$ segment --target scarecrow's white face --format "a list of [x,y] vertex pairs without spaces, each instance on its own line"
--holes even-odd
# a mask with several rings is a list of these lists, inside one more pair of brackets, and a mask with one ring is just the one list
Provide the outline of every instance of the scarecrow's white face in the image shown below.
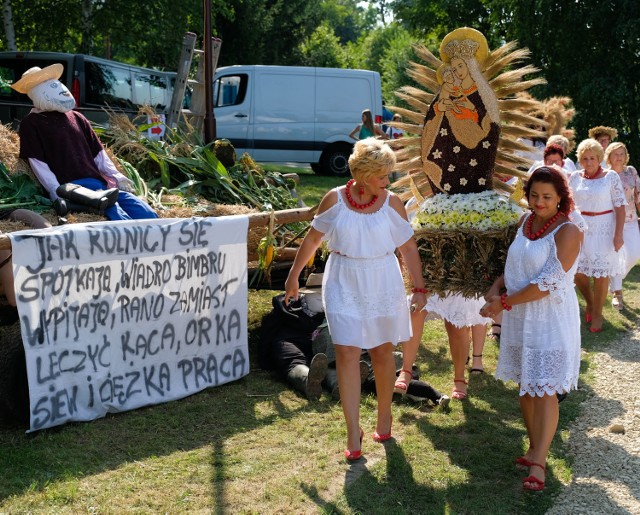
[[58,80],[49,79],[32,88],[28,93],[29,98],[33,101],[35,107],[43,111],[56,111],[64,113],[73,109],[76,105],[73,97],[65,85]]

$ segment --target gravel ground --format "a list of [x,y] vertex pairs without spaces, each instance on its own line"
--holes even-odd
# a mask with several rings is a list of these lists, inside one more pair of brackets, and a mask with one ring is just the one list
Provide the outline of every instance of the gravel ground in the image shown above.
[[547,513],[552,515],[604,513],[609,514],[640,514],[640,387],[640,331],[636,331],[613,343],[605,352],[594,355],[595,375],[592,393],[584,403],[582,413],[570,427],[569,451],[574,457],[574,477],[559,496],[554,505]]

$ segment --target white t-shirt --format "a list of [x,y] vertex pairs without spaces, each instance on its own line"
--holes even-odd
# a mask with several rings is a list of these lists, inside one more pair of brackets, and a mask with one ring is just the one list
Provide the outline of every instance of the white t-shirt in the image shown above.
[[386,132],[387,136],[391,139],[397,139],[403,136],[405,132],[401,129],[396,128],[392,127],[388,127],[387,131]]

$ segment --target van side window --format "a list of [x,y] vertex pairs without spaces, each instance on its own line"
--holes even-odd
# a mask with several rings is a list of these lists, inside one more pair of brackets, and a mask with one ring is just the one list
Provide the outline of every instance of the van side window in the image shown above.
[[214,100],[214,107],[219,107],[237,105],[242,104],[245,98],[246,94],[248,80],[246,74],[239,74],[237,75],[220,77],[215,81],[213,94]]
[[87,61],[85,64],[86,82],[87,86],[86,93],[86,103],[105,105],[112,107],[127,108],[131,110],[133,103],[130,72],[125,69]]
[[148,105],[157,110],[165,110],[167,102],[167,83],[162,77],[151,74],[135,73],[135,100],[137,105]]

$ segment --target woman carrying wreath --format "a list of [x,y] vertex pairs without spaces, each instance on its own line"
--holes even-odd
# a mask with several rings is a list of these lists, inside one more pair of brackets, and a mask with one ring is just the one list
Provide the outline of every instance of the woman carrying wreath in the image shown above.
[[[450,195],[462,193],[479,193],[491,189],[500,132],[500,116],[496,96],[480,70],[480,63],[486,59],[489,52],[486,40],[482,34],[472,29],[464,28],[453,31],[443,39],[440,49],[443,64],[436,70],[436,78],[440,88],[426,114],[421,143],[421,164],[433,191]],[[478,315],[483,302],[481,295],[466,297],[459,293],[448,291],[445,295],[432,294],[424,311],[413,312],[413,337],[403,345],[403,367],[395,386],[395,393],[405,394],[411,375],[410,371],[417,353],[423,331],[423,324],[428,312],[441,318],[445,323],[454,370],[452,398],[463,401],[467,396],[466,365],[469,359],[469,345],[473,341],[471,372],[479,373],[483,372],[482,353],[487,324],[492,319]]]
[[427,301],[417,248],[402,200],[386,189],[389,184],[388,175],[396,164],[395,154],[387,144],[373,137],[356,142],[348,163],[353,177],[346,185],[327,192],[320,204],[311,226],[298,251],[285,284],[285,303],[298,295],[299,275],[324,238],[331,251],[323,276],[323,304],[336,354],[336,364],[341,404],[347,427],[347,449],[344,454],[348,461],[358,460],[362,455],[361,445],[364,433],[359,422],[360,389],[360,357],[362,349],[368,349],[374,370],[378,408],[376,430],[373,436],[375,442],[384,442],[391,438],[391,405],[396,368],[392,350],[398,342],[408,340],[411,334],[404,283],[395,251],[399,249],[414,286],[411,302],[420,310]]
[[540,490],[544,489],[547,455],[558,424],[558,401],[556,395],[577,387],[580,361],[580,324],[578,303],[574,283],[583,236],[580,227],[569,219],[568,215],[574,208],[573,199],[563,172],[558,166],[536,168],[524,189],[532,213],[523,216],[515,239],[509,248],[503,276],[499,277],[485,294],[486,302],[479,312],[484,316],[503,314],[500,350],[496,374],[497,379],[519,382],[520,406],[529,439],[529,447],[525,455],[515,460],[517,466],[528,468],[529,475],[522,482],[526,490]]

